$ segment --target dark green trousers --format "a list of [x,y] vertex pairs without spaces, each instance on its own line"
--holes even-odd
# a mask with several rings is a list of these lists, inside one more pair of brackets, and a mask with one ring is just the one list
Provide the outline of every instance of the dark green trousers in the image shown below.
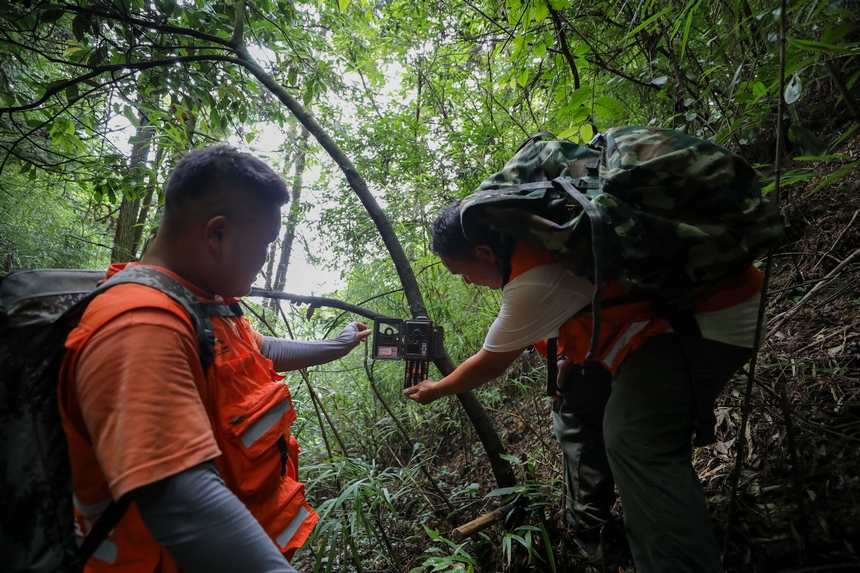
[[[608,518],[614,501],[613,483],[621,497],[625,527],[637,573],[694,572],[722,572],[720,554],[701,485],[692,465],[691,437],[694,419],[693,399],[688,366],[675,334],[664,334],[651,339],[627,357],[611,381],[611,390],[575,392],[554,406],[554,427],[564,453],[569,518],[586,528]],[[713,402],[731,377],[750,357],[751,350],[708,340],[704,340],[701,357],[714,382],[710,387],[697,389]],[[595,427],[598,419],[602,420],[602,428]]]
[[566,378],[561,399],[553,403],[553,418],[554,432],[563,451],[566,510],[566,517],[579,533],[592,531],[598,534],[598,528],[611,517],[611,509],[616,501],[615,485],[606,454],[603,431],[604,411],[611,392],[611,377],[608,371],[601,368],[596,375],[585,377],[572,373]]

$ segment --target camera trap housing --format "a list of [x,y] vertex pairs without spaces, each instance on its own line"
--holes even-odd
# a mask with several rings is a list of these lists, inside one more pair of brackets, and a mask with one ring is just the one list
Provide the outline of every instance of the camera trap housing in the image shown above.
[[395,318],[381,317],[374,320],[372,358],[376,360],[406,360],[405,386],[409,387],[427,378],[429,362],[442,354],[444,330],[442,326],[435,326],[426,316],[405,320]]
[[431,361],[441,354],[443,346],[444,329],[440,326],[435,326],[427,317],[417,317],[413,319],[404,320],[395,318],[382,317],[375,319],[372,352],[372,358],[378,360],[397,360],[401,359],[423,361]]

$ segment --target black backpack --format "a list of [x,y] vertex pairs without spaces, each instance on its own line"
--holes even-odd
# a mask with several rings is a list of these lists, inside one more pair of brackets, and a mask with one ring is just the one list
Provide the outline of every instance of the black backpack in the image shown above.
[[74,542],[71,477],[67,443],[61,424],[57,401],[58,375],[65,353],[65,340],[95,296],[118,284],[133,283],[146,285],[161,291],[183,306],[194,323],[200,347],[201,360],[205,372],[214,359],[214,333],[206,307],[185,287],[163,273],[149,267],[136,266],[118,273],[99,286],[105,272],[86,270],[22,270],[0,277],[0,572],[34,572],[79,571],[122,516],[128,505],[127,499],[112,503],[79,548]]

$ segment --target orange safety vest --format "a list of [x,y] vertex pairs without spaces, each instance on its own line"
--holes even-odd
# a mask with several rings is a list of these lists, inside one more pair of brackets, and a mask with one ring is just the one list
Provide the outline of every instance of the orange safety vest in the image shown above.
[[[666,332],[670,327],[668,320],[653,311],[649,299],[601,308],[601,322],[596,360],[602,364],[613,374],[627,355],[640,346],[650,337]],[[693,296],[694,313],[712,312],[727,309],[752,297],[763,289],[763,274],[753,266],[749,266],[745,271],[728,277],[715,284],[696,290]],[[585,362],[592,338],[593,313],[589,310],[572,316],[559,329],[557,353],[568,357],[576,363]],[[512,252],[510,264],[510,280],[533,268],[544,265],[558,263],[557,255],[549,251],[517,241]],[[607,302],[625,294],[623,286],[617,281],[608,281],[605,286],[600,301]],[[545,356],[546,341],[541,341],[534,346]]]
[[[290,434],[290,426],[296,418],[289,389],[255,345],[250,324],[244,316],[212,316],[215,337],[215,361],[207,370],[202,387],[198,386],[221,455],[214,460],[226,485],[250,511],[288,560],[308,538],[319,518],[305,500],[303,484],[298,482],[298,443]],[[98,312],[88,312],[66,340],[68,352],[60,373],[60,407],[73,463],[75,530],[77,537],[85,537],[112,499],[85,428],[77,400],[73,374],[82,348],[97,330],[115,317],[135,309],[151,308],[167,310],[182,318],[193,331],[194,326],[185,310],[168,296],[150,287],[139,285],[121,285],[104,293],[110,304],[98,306]],[[132,503],[116,527],[88,561],[85,573],[95,573],[119,571],[172,573],[181,571],[168,552],[157,543],[144,524],[136,506]],[[135,289],[134,296],[128,296],[127,289]],[[121,291],[123,296],[110,296]]]

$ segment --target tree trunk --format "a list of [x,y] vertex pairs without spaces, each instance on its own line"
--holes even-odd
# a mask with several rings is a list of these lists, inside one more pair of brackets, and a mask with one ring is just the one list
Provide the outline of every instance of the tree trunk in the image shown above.
[[135,134],[136,141],[133,145],[129,162],[129,178],[133,183],[133,187],[127,194],[124,190],[116,223],[115,235],[111,255],[111,262],[116,263],[133,261],[136,257],[135,234],[135,228],[138,218],[141,201],[137,191],[140,187],[139,180],[143,175],[143,169],[149,149],[151,139],[154,131],[146,127],[146,115],[140,111],[139,116],[140,122]]
[[283,291],[286,283],[286,277],[296,230],[300,213],[301,195],[303,184],[303,175],[305,167],[310,132],[302,125],[301,134],[297,141],[298,150],[295,162],[295,168],[292,189],[292,197],[278,263],[273,284],[273,290]]
[[146,195],[141,204],[137,223],[134,228],[134,235],[132,247],[132,253],[137,254],[140,245],[143,230],[152,207],[152,202],[156,187],[158,186],[157,175],[159,166],[163,158],[164,150],[163,146],[158,146],[152,169],[147,187]]

